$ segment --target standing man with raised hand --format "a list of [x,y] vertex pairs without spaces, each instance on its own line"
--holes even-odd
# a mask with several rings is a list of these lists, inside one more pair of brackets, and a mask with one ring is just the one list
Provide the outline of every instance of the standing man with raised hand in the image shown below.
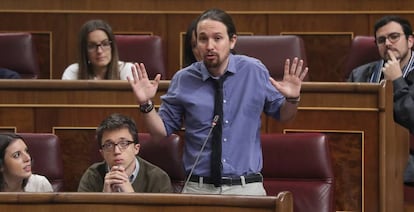
[[[128,78],[138,102],[143,117],[152,136],[160,138],[168,135],[180,129],[184,124],[185,130],[184,138],[185,142],[183,159],[189,182],[183,189],[183,193],[216,194],[266,195],[263,185],[263,179],[261,174],[262,164],[262,154],[260,138],[261,116],[262,112],[283,122],[292,120],[295,116],[300,98],[301,83],[309,68],[303,68],[303,61],[296,58],[292,61],[286,60],[283,81],[277,82],[271,78],[267,69],[259,60],[246,56],[230,54],[237,41],[236,29],[231,17],[224,11],[217,9],[211,9],[202,13],[198,18],[195,33],[197,40],[197,48],[201,55],[202,61],[196,62],[177,72],[172,79],[167,93],[161,97],[162,103],[158,113],[154,109],[151,99],[155,96],[160,78],[159,74],[152,83],[149,79],[143,64],[136,64],[132,71],[134,78]],[[211,124],[217,119],[217,126]],[[204,150],[200,151],[204,145],[207,140]]]

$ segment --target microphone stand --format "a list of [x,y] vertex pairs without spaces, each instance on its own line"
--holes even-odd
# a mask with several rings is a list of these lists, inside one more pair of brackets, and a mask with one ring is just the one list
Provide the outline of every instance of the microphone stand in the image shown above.
[[212,133],[212,132],[216,125],[219,118],[219,115],[215,115],[213,119],[213,121],[210,129],[205,140],[204,141],[202,146],[191,169],[189,174],[187,178],[183,187],[182,191],[184,191],[187,186],[188,183],[196,166],[201,155],[204,149],[206,144]]

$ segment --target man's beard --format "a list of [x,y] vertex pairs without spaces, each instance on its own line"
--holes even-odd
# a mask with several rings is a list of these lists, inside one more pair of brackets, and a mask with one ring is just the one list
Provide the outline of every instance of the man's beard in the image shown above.
[[205,60],[203,61],[207,69],[211,68],[215,68],[219,67],[220,63],[220,61],[218,60],[210,61],[212,60]]
[[407,57],[408,53],[408,51],[405,52],[401,54],[401,52],[399,50],[395,49],[386,49],[384,55],[386,60],[391,60],[391,58],[388,53],[388,50],[391,50],[394,54],[397,60],[401,61],[402,60]]

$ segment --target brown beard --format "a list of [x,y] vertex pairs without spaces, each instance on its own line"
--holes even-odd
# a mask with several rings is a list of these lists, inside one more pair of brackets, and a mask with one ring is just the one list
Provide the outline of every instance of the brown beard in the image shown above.
[[205,61],[203,61],[207,69],[214,68],[215,68],[219,67],[219,63],[217,62],[212,62],[204,60]]
[[394,52],[397,52],[398,54],[397,56],[396,54],[396,59],[399,60],[401,60],[407,56],[408,52],[404,53],[406,54],[401,55],[400,52],[400,51],[394,49],[388,48],[387,48],[384,53],[385,59],[387,60],[391,60],[391,59],[388,53],[388,50],[390,50]]

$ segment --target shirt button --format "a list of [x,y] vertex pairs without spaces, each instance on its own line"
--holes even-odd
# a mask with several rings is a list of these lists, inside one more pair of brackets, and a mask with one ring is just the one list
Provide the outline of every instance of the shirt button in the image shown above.
[[226,100],[223,100],[223,103],[226,103]]
[[222,140],[225,142],[228,140],[225,138]]
[[227,125],[229,121],[227,120],[225,120],[225,122]]
[[224,162],[222,163],[226,163],[226,159],[221,160]]

